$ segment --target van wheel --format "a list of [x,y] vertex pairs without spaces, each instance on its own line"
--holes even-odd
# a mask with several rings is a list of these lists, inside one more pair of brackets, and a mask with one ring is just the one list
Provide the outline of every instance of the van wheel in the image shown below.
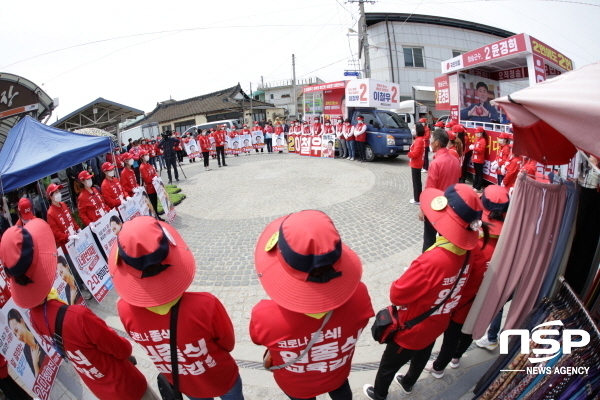
[[370,145],[366,145],[365,150],[366,160],[367,162],[371,162],[375,160],[375,155]]
[[393,154],[389,155],[386,157],[391,158],[393,159],[399,157],[399,154]]

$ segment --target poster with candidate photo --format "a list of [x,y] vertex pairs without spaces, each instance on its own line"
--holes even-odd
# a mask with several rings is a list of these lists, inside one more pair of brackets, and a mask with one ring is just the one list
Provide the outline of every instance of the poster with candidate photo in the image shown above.
[[262,131],[252,131],[252,144],[254,149],[262,149],[264,145],[264,137],[262,133]]
[[184,142],[184,147],[187,154],[189,158],[192,158],[201,157],[200,149],[198,144],[195,139],[190,139],[186,142]]
[[55,280],[53,286],[57,291],[59,298],[67,304],[70,305],[87,305],[81,294],[80,289],[72,272],[72,267],[70,264],[69,259],[65,255],[62,248],[57,248],[57,267]]
[[321,136],[321,158],[335,158],[335,134],[325,134]]
[[112,209],[97,221],[90,224],[90,228],[97,238],[105,255],[108,256],[113,245],[117,241],[117,236],[116,236],[122,225],[122,222],[116,209]]
[[277,135],[273,133],[272,137],[273,151],[275,152],[284,151],[285,147],[287,147],[285,137],[283,132]]
[[177,215],[176,209],[173,204],[170,200],[163,181],[160,179],[156,179],[152,182],[156,191],[158,199],[160,202],[165,213],[166,218],[165,218],[168,223],[172,223]]
[[501,121],[501,116],[498,109],[489,102],[500,95],[499,82],[489,79],[469,74],[461,73],[459,76],[459,82],[460,94],[459,98],[460,104],[460,121],[470,121],[488,123],[507,123]]

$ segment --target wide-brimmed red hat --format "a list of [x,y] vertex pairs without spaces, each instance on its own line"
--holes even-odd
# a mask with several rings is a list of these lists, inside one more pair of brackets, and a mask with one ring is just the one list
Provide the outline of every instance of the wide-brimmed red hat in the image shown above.
[[168,224],[160,222],[150,216],[140,216],[124,223],[117,240],[110,253],[109,262],[109,269],[115,287],[118,293],[126,302],[138,307],[153,307],[169,303],[181,296],[192,283],[195,273],[196,262],[190,249],[176,230]]
[[489,233],[493,235],[500,235],[504,222],[494,219],[490,219],[490,212],[495,211],[500,212],[504,217],[508,209],[510,199],[506,188],[498,185],[490,185],[484,189],[481,199],[484,209],[482,218],[483,222],[489,223]]
[[[356,253],[343,243],[340,236],[331,219],[321,211],[307,210],[279,218],[268,225],[260,236],[254,254],[256,270],[261,284],[273,301],[282,307],[297,313],[319,313],[332,310],[344,304],[356,290],[362,274],[362,264]],[[317,269],[326,266],[333,267],[319,276],[313,276]]]
[[510,134],[509,134],[506,132],[502,132],[499,137],[499,138],[504,139],[510,139]]
[[92,175],[86,170],[82,171],[78,174],[78,180],[81,181],[94,178],[93,177],[93,175]]
[[111,162],[104,162],[101,168],[103,172],[109,171],[114,169],[115,167],[115,165],[110,163]]
[[58,184],[52,183],[47,187],[46,192],[46,194],[50,197],[54,192],[63,188],[63,186]]
[[28,223],[26,227],[14,226],[10,228],[4,233],[0,247],[0,256],[10,283],[11,295],[17,305],[22,308],[32,308],[42,303],[46,298],[51,289],[55,278],[57,265],[57,256],[56,245],[52,231],[47,222],[39,218],[35,218]]
[[465,184],[457,184],[449,186],[443,193],[440,189],[431,188],[425,189],[422,193],[420,198],[421,208],[427,218],[436,230],[438,232],[452,243],[461,248],[467,250],[474,249],[477,245],[478,240],[483,208],[479,196],[475,193],[471,187]]
[[139,157],[143,157],[144,155],[148,155],[149,153],[149,151],[145,150],[141,150],[139,153]]
[[451,128],[456,124],[452,121],[449,121],[446,125],[445,128]]
[[30,199],[28,198],[22,197],[24,198],[19,199],[18,206],[18,211],[21,219],[26,221],[35,218],[34,214],[33,213],[33,205]]

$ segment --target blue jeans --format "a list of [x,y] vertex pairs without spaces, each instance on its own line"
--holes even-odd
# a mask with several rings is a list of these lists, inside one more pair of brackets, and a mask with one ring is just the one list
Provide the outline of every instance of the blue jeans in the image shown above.
[[[238,377],[232,388],[225,394],[219,397],[222,400],[244,400],[242,389],[242,383],[241,376],[238,375]],[[190,400],[212,400],[215,398],[199,398],[187,396]]]
[[346,144],[347,144],[349,156],[350,158],[354,158],[355,156],[355,142],[353,139],[352,141],[348,140]]

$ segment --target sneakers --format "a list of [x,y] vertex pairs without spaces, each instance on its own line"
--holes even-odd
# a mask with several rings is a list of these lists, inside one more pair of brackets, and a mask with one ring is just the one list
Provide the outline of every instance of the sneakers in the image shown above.
[[363,387],[363,392],[367,398],[374,400],[375,400],[374,389],[374,387],[373,386],[369,384],[365,384]]
[[460,358],[453,358],[450,363],[450,365],[452,369],[456,369],[459,368],[460,364]]
[[354,158],[350,158],[350,161],[354,161],[355,159]]
[[413,390],[413,386],[404,385],[402,382],[404,375],[398,374],[397,374],[394,379],[394,383],[395,381],[401,387],[405,394],[411,394]]
[[420,202],[414,200],[414,199],[412,199],[410,200],[409,201],[410,204],[420,205]]
[[421,171],[422,173],[426,173],[429,172],[425,169],[422,169]]
[[434,364],[434,360],[430,360],[426,365],[424,369],[426,371],[430,372],[433,377],[439,379],[443,378],[444,374],[444,370],[440,371],[435,370],[433,364]]
[[347,160],[351,160],[350,159],[349,155],[348,157],[346,157]]
[[498,346],[498,342],[493,342],[488,340],[487,336],[480,339],[475,342],[478,347],[487,349],[488,350],[493,350]]

